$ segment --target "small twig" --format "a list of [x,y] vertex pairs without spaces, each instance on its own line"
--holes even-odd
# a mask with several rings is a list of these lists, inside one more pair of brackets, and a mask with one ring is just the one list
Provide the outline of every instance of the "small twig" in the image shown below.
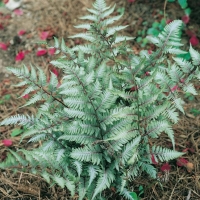
[[175,185],[173,189],[169,198],[169,200],[171,200],[175,189],[179,181],[180,180],[178,180]]
[[187,196],[186,200],[189,200],[191,196],[191,188],[188,192],[188,196]]
[[165,0],[164,5],[164,18],[166,22],[166,12],[167,0]]

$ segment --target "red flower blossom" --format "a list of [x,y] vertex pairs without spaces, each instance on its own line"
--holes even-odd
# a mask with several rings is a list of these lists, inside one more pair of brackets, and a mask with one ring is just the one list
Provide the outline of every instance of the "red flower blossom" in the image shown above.
[[162,165],[160,169],[161,171],[165,172],[166,171],[170,171],[171,167],[168,163],[166,163]]
[[23,10],[21,9],[16,9],[12,12],[14,12],[14,14],[19,16],[23,15]]
[[190,30],[186,30],[186,34],[190,37],[195,36],[195,33]]
[[178,88],[178,86],[176,84],[175,86],[171,88],[171,92],[173,92],[177,90]]
[[148,54],[152,54],[152,50],[149,49],[148,52]]
[[8,139],[3,139],[5,140],[2,140],[3,145],[8,147],[11,146],[12,146],[12,140]]
[[56,68],[54,68],[52,69],[52,73],[54,73],[58,78],[59,73]]
[[49,31],[44,31],[40,33],[40,39],[42,40],[46,40],[49,36]]
[[133,3],[137,0],[128,0],[129,3]]
[[137,90],[138,89],[137,85],[136,87],[134,86],[129,90],[133,92]]
[[157,164],[159,163],[155,160],[155,156],[152,154],[151,153],[151,158],[152,164],[158,165]]
[[3,25],[0,23],[0,30],[4,29]]
[[148,71],[146,72],[145,73],[146,76],[150,76],[150,72]]
[[190,38],[190,42],[192,46],[197,46],[199,44],[199,40],[198,39],[195,35]]
[[7,44],[6,44],[2,42],[0,42],[0,48],[3,50],[7,50],[8,47]]
[[22,96],[22,98],[27,99],[29,98],[29,95],[28,94],[24,94],[26,95]]
[[49,48],[48,51],[49,56],[50,55],[54,55],[55,51],[56,53],[56,48]]
[[16,55],[15,60],[16,61],[20,61],[24,59],[25,55],[26,54],[22,51],[21,51]]
[[47,54],[47,50],[45,49],[39,49],[36,53],[37,56],[42,56],[46,54]]
[[186,165],[188,162],[189,161],[183,158],[178,158],[176,164],[178,166],[186,166]]
[[21,36],[25,34],[27,32],[24,30],[20,30],[18,33],[19,36]]
[[188,15],[186,15],[182,17],[182,21],[186,24],[188,23],[190,19]]
[[168,24],[172,22],[174,20],[168,19],[166,22],[166,24]]

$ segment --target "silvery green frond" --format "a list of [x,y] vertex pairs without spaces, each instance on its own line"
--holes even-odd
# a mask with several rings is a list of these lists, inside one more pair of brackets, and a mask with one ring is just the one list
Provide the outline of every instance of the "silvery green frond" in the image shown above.
[[199,53],[195,50],[193,48],[191,44],[190,47],[189,51],[192,59],[193,65],[200,65],[200,53]]
[[134,199],[131,195],[130,193],[132,192],[128,191],[125,187],[121,192],[120,190],[120,193],[125,199],[130,200],[134,200]]
[[77,143],[83,144],[85,145],[90,144],[96,141],[96,138],[90,135],[79,134],[75,135],[76,134],[70,135],[65,135],[67,134],[63,135],[60,137],[59,136],[59,140],[64,140],[73,141]]
[[32,117],[27,115],[26,117],[26,115],[22,115],[18,114],[19,115],[10,116],[12,117],[7,118],[0,123],[0,125],[8,125],[15,124],[13,125],[17,124],[22,125],[27,125],[33,123],[34,123],[34,119],[33,115]]
[[134,138],[131,142],[127,143],[123,150],[122,151],[121,157],[122,163],[124,163],[128,161],[133,155],[134,153],[135,155],[136,149],[137,147],[140,142],[141,138],[141,136],[137,136],[139,137]]
[[145,162],[139,162],[140,167],[141,165],[142,170],[146,172],[148,175],[149,173],[149,176],[155,179],[156,177],[157,171],[156,173],[156,168],[150,164],[149,164]]
[[173,61],[174,59],[175,61],[180,67],[184,73],[188,73],[193,70],[194,67],[191,62],[185,60],[181,58],[173,57]]
[[115,180],[113,172],[110,170],[108,169],[104,171],[100,171],[99,174],[100,177],[99,178],[97,181],[97,185],[94,192],[92,199],[93,200],[94,200],[96,196],[104,190],[104,189],[109,188],[110,184],[113,182],[114,178]]
[[90,42],[94,42],[95,40],[95,38],[89,33],[81,33],[68,37],[71,38],[81,38]]
[[168,117],[166,118],[169,118],[173,123],[177,123],[179,119],[178,116],[179,116],[178,111],[177,113],[175,108],[168,108],[167,110],[166,108],[164,115]]
[[83,167],[81,162],[77,161],[74,161],[73,165],[76,167],[77,173],[79,178],[80,178],[82,171],[82,167]]
[[[39,101],[42,100],[42,94],[44,94],[40,91],[38,92],[29,100],[27,101],[29,102],[25,102],[27,103],[20,107],[30,106],[28,105],[34,104]],[[27,93],[23,92],[26,94],[29,94]]]
[[76,159],[80,161],[89,162],[93,162],[91,163],[96,164],[98,165],[101,161],[102,157],[102,153],[101,153],[99,148],[92,147],[94,148],[87,146],[86,146],[82,148],[77,148],[72,150],[71,154],[70,154],[72,158]]
[[107,7],[105,11],[100,15],[102,19],[103,19],[109,16],[113,13],[115,9],[115,4],[114,6],[110,8],[111,7]]
[[147,132],[146,134],[153,138],[157,138],[161,133],[161,132],[165,131],[164,132],[170,128],[169,123],[166,121],[160,121],[156,120],[158,121],[153,121],[148,124],[147,128]]
[[79,199],[77,200],[83,200],[84,196],[85,197],[87,190],[87,183],[85,179],[84,178],[80,178],[78,191],[79,193]]
[[124,14],[120,15],[119,15],[112,17],[109,18],[104,20],[103,23],[104,26],[107,26],[114,23],[114,22],[119,20],[123,15]]
[[41,175],[47,182],[48,183],[50,184],[50,174],[45,171],[41,172]]
[[183,23],[181,20],[175,20],[173,21],[167,25],[166,25],[164,29],[158,36],[158,38],[159,38],[167,44],[168,41],[180,41],[180,31],[182,27]]
[[57,89],[58,81],[56,74],[55,74],[51,72],[49,73],[51,73],[50,80],[48,86],[50,92],[52,92],[56,90]]
[[92,165],[88,166],[88,172],[89,176],[88,189],[96,177],[98,173],[97,170],[98,168]]
[[156,157],[163,162],[165,161],[169,161],[170,160],[175,159],[185,154],[186,153],[180,152],[178,152],[174,150],[172,150],[158,146],[153,146],[152,149],[152,154]]
[[114,42],[113,43],[113,44],[117,44],[124,41],[133,40],[134,38],[135,37],[121,36],[116,36],[116,38]]
[[39,72],[39,81],[38,82],[40,86],[45,86],[47,81],[47,78],[44,72],[41,68],[37,67]]
[[129,26],[127,25],[125,26],[119,26],[108,28],[107,31],[106,37],[108,37],[112,35],[116,32],[124,29]]
[[187,84],[186,83],[183,87],[184,92],[194,94],[192,95],[197,95],[198,94],[193,84],[191,83]]
[[105,0],[96,0],[94,4],[93,3],[93,7],[99,11],[103,12],[104,11],[110,8],[108,7],[106,7],[106,3]]
[[90,24],[82,24],[74,26],[76,28],[80,28],[88,30],[90,29]]

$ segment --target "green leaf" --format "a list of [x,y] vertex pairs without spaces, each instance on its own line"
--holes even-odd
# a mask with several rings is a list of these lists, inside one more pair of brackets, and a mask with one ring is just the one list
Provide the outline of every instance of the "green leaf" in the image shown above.
[[147,31],[147,34],[155,36],[158,36],[159,35],[159,31],[157,29],[153,28],[149,28]]
[[14,129],[13,131],[12,129],[11,136],[12,137],[14,137],[19,135],[24,132],[23,131],[22,129]]
[[130,192],[131,197],[135,200],[139,200],[139,199],[136,193],[134,192]]
[[190,8],[186,8],[184,11],[187,16],[189,16],[191,13],[192,12]]
[[180,5],[182,9],[184,9],[188,6],[187,1],[188,0],[178,0],[178,2]]
[[9,101],[11,99],[11,95],[10,94],[6,94],[8,95],[3,96],[4,100]]

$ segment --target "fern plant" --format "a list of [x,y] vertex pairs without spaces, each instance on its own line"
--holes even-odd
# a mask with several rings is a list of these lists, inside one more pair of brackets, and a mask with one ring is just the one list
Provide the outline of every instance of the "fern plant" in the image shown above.
[[[64,40],[59,41],[56,37],[54,46],[57,50],[56,53],[60,54],[60,58],[51,62],[56,67],[64,71],[60,86],[58,86],[59,80],[52,71],[49,83],[43,70],[36,66],[7,69],[23,80],[17,86],[27,85],[27,88],[21,96],[35,91],[33,96],[24,106],[34,104],[39,105],[37,114],[32,116],[24,115],[15,115],[2,121],[1,125],[19,124],[25,126],[27,130],[21,138],[30,137],[29,142],[36,142],[41,141],[41,145],[37,148],[31,150],[21,149],[16,152],[10,150],[6,161],[0,164],[0,168],[23,166],[22,170],[27,170],[41,175],[49,183],[57,184],[62,188],[67,187],[71,193],[71,197],[78,193],[79,200],[84,199],[92,200],[105,198],[105,191],[113,186],[120,195],[127,199],[133,199],[128,190],[130,181],[142,173],[147,173],[151,178],[156,178],[156,170],[152,164],[151,158],[153,154],[156,161],[166,161],[177,158],[183,154],[174,150],[175,143],[172,125],[178,122],[179,111],[184,113],[183,106],[183,101],[179,96],[179,89],[193,94],[197,93],[190,80],[195,79],[200,80],[199,66],[200,62],[200,54],[191,47],[189,51],[192,58],[191,62],[176,57],[176,54],[182,54],[187,53],[179,48],[182,46],[179,32],[183,23],[179,20],[173,21],[156,37],[148,37],[149,41],[157,46],[157,50],[151,54],[146,51],[141,51],[139,56],[135,56],[126,42],[134,38],[118,35],[118,31],[123,30],[127,26],[110,26],[123,16],[112,16],[115,7],[107,7],[104,0],[96,0],[92,9],[88,9],[89,15],[81,17],[88,22],[75,27],[85,30],[70,38],[81,38],[88,41],[88,43],[70,48],[66,46]],[[173,149],[152,145],[151,138],[159,138],[160,133],[166,133],[173,143]]]

